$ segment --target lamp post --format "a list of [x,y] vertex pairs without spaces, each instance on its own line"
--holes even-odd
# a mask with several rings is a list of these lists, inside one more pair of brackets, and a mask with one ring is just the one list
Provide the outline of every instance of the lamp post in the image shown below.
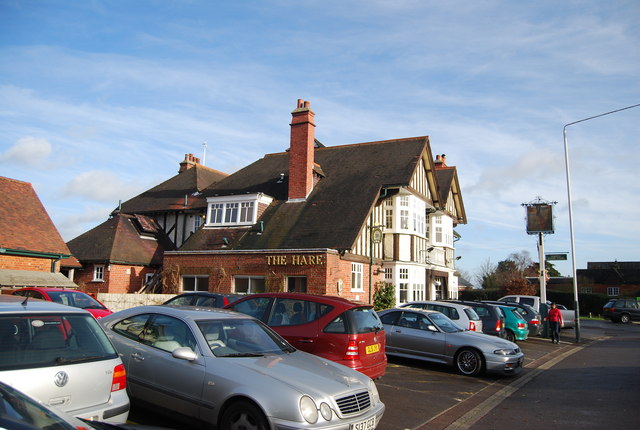
[[640,104],[634,104],[636,105],[629,106],[590,117],[569,123],[564,125],[563,131],[566,174],[569,218],[570,236],[572,264],[572,272],[574,299],[575,319],[576,326],[575,324],[576,341],[580,343],[580,330],[579,307],[577,281],[576,260],[573,219],[572,202],[570,179],[570,171],[567,132],[567,127],[573,125],[590,120],[640,106]]

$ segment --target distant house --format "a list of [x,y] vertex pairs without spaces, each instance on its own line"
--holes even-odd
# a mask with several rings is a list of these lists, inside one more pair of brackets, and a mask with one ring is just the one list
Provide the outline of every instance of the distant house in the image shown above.
[[64,259],[68,260],[67,267],[72,270],[80,265],[71,257],[71,253],[49,216],[30,183],[4,177],[0,177],[0,256],[0,288],[5,289],[32,286],[77,288],[76,284],[60,272],[60,262]]
[[[578,289],[579,293],[587,293],[604,294],[611,297],[633,297],[640,292],[640,262],[622,262],[614,261],[612,262],[587,262],[587,269],[577,269]],[[573,287],[572,278],[569,277],[565,278],[551,278],[548,284],[548,288],[563,291],[573,291]]]
[[422,299],[457,298],[458,284],[455,268],[454,241],[458,236],[453,227],[467,222],[455,167],[446,166],[444,155],[433,159],[428,136],[327,147],[315,140],[315,117],[308,102],[300,101],[292,113],[290,146],[287,151],[268,155],[204,189],[201,209],[206,213],[205,223],[177,250],[164,253],[165,286],[174,291],[203,290],[244,294],[263,291],[292,291],[343,296],[350,299],[370,302],[377,283],[386,282],[395,284],[398,303]]
[[202,208],[204,199],[201,194],[206,187],[227,175],[201,165],[198,158],[186,153],[177,175],[123,203],[113,212],[107,221],[68,242],[69,248],[82,265],[82,269],[76,272],[74,280],[89,292],[104,293],[161,292],[161,275],[163,252],[177,248],[202,224],[205,214]]

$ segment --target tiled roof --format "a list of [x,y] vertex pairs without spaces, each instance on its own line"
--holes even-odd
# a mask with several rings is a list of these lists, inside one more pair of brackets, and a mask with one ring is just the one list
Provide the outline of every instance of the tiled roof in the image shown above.
[[0,177],[0,228],[0,248],[13,249],[24,251],[70,255],[71,253],[49,216],[30,183],[4,177]]
[[[195,206],[202,208],[204,199],[199,193],[212,184],[226,177],[228,175],[219,171],[197,164],[195,166],[184,171],[156,186],[121,204],[121,211],[124,213],[144,213],[165,212],[173,210],[181,210],[190,209]],[[187,196],[187,206],[185,206],[185,196]]]
[[[204,191],[205,196],[223,196],[262,192],[275,199],[261,218],[264,227],[262,233],[255,227],[249,230],[239,230],[244,234],[231,236],[230,231],[225,231],[233,249],[283,249],[316,248],[351,249],[383,187],[408,186],[419,161],[429,146],[428,136],[340,146],[315,148],[315,161],[321,168],[325,176],[319,181],[305,202],[287,202],[289,153],[270,154],[213,185]],[[180,250],[203,250],[215,248],[224,233],[217,229],[201,228],[182,246]],[[280,181],[281,173],[285,175],[284,180]]]
[[[115,215],[96,227],[68,242],[69,247],[77,259],[84,263],[94,262],[145,265],[160,265],[164,251],[173,250],[173,245],[156,225],[157,232],[152,234],[146,232],[150,225],[155,225],[154,221],[147,217],[139,215],[130,215],[121,213]],[[140,218],[145,218],[143,223],[138,222]]]

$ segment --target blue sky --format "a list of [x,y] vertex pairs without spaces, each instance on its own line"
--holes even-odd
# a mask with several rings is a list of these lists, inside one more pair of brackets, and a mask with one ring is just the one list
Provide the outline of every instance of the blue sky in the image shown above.
[[[187,152],[203,158],[203,142],[207,141],[206,165],[229,174],[270,152],[280,152],[288,147],[290,114],[299,98],[309,100],[316,115],[316,137],[327,146],[406,137],[429,135],[433,154],[447,154],[447,164],[457,166],[469,224],[456,228],[463,238],[456,244],[459,269],[472,276],[487,262],[496,264],[513,252],[527,251],[537,260],[535,236],[526,235],[523,204],[539,197],[556,202],[556,233],[545,237],[546,252],[570,251],[562,126],[574,121],[640,103],[640,4],[637,0],[519,1],[339,0],[308,1],[104,0],[1,0],[0,5],[0,175],[32,183],[63,238],[67,241],[104,221],[116,205],[176,174],[179,163]],[[577,266],[584,269],[588,261],[639,261],[639,225],[640,107],[568,127]],[[563,275],[571,275],[570,261],[556,264]]]

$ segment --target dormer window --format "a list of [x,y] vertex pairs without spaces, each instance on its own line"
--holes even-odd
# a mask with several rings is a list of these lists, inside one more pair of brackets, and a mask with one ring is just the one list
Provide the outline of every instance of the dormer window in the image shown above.
[[257,220],[260,207],[264,208],[272,202],[272,198],[261,193],[251,194],[233,196],[211,197],[207,198],[208,205],[206,227],[226,226],[247,226],[255,224]]

